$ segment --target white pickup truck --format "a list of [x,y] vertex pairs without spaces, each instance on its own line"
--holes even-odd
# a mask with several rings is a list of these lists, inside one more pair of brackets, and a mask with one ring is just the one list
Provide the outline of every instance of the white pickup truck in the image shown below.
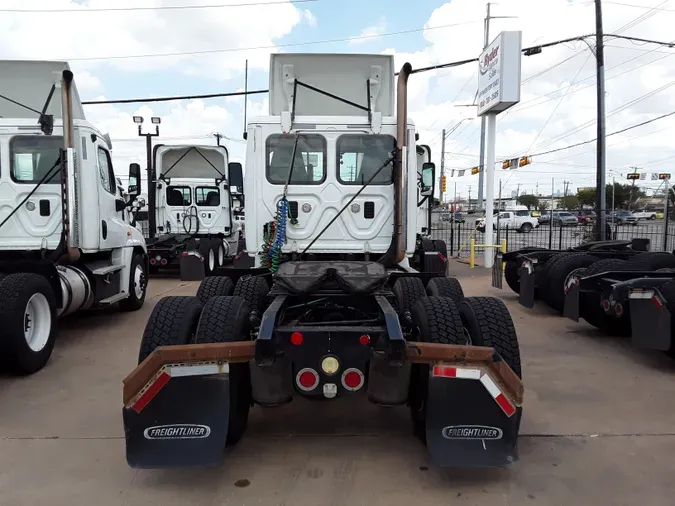
[[656,220],[657,218],[657,213],[658,212],[654,211],[643,210],[645,209],[638,211],[634,211],[633,214],[634,217],[639,220]]
[[[500,229],[506,229],[517,230],[518,232],[529,233],[535,228],[539,228],[539,222],[537,218],[531,216],[531,212],[526,210],[521,211],[506,211],[500,212],[494,216],[493,227],[496,231],[498,225]],[[485,218],[481,218],[477,223],[477,231],[484,233],[485,231]]]

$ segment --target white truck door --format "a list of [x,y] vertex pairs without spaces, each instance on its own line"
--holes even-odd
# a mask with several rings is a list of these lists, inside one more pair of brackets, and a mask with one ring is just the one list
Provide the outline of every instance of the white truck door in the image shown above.
[[[3,249],[39,249],[45,240],[49,249],[56,248],[60,240],[62,225],[60,174],[58,165],[59,159],[59,150],[63,145],[63,138],[59,136],[29,135],[17,135],[10,138],[8,143],[2,143],[2,163],[0,167],[0,223],[8,219],[0,228],[0,243]],[[24,204],[16,209],[36,186],[48,173],[54,176],[46,180]],[[14,215],[8,217],[15,210]]]
[[107,250],[122,247],[126,244],[128,227],[122,212],[117,210],[117,202],[125,203],[118,195],[117,185],[110,154],[106,147],[102,144],[96,144],[98,177],[99,183],[97,188],[99,197],[100,239],[100,250]]
[[230,229],[231,225],[229,213],[230,209],[230,203],[229,192],[226,188],[224,181],[220,186],[211,185],[197,186],[195,189],[195,204],[198,211],[200,227],[200,233],[210,233],[214,234],[221,233],[227,234],[226,229]]

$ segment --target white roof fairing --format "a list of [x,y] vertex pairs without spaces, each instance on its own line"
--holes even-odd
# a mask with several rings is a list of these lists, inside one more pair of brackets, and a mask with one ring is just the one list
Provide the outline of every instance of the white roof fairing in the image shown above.
[[[61,80],[62,72],[70,69],[68,62],[54,61],[38,61],[0,60],[0,94],[24,105],[41,112],[53,84]],[[0,117],[18,119],[38,119],[38,113],[27,109],[4,99],[0,98]],[[72,86],[72,106],[74,119],[86,120],[85,114],[77,88],[75,75]],[[53,115],[56,120],[62,118],[60,89],[56,89],[45,114]]]
[[157,145],[155,153],[155,165],[157,178],[163,175],[170,178],[214,179],[228,176],[228,152],[224,146],[204,145]]

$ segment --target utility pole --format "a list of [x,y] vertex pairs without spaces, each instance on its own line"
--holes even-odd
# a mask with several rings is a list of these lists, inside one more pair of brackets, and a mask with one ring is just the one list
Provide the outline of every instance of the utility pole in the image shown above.
[[470,184],[468,191],[468,209],[471,209],[471,186]]
[[596,58],[596,81],[597,103],[597,136],[596,147],[597,151],[596,158],[596,209],[598,214],[597,220],[596,240],[602,240],[604,236],[606,219],[605,220],[606,195],[605,174],[606,168],[605,145],[605,92],[603,28],[602,17],[601,0],[595,0],[596,42],[595,54]]
[[445,173],[445,149],[446,131],[444,128],[442,131],[442,136],[441,159],[441,176],[440,183],[439,200],[442,206],[444,201],[443,198],[443,192],[442,185],[443,177]]
[[[485,149],[486,118],[485,114],[481,118],[480,144],[479,153],[479,166],[480,170],[479,174],[478,191],[479,210],[483,208],[484,171]],[[491,16],[491,4],[489,1],[486,6],[487,14],[484,20],[484,43],[483,50],[487,47],[490,41],[489,39],[490,21],[492,19],[501,19],[516,18],[516,16]]]
[[520,195],[520,182],[517,186],[516,197],[516,204]]
[[[628,210],[631,210],[632,208],[633,193],[635,185],[635,179],[632,180],[630,195],[629,200]],[[629,167],[633,169],[633,173],[637,173],[638,169],[638,167],[632,166],[634,167]]]
[[217,145],[220,146],[220,141],[223,136],[223,135],[219,133],[215,133],[213,134],[217,141]]
[[538,181],[536,184],[536,193],[535,191],[536,196],[539,196]]

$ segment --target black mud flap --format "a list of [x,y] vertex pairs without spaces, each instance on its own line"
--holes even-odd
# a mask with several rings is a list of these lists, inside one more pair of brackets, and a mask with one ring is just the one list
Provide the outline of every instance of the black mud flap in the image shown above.
[[637,347],[662,351],[669,351],[672,345],[671,314],[667,308],[663,296],[655,289],[634,289],[629,292],[629,300],[632,343]]
[[580,292],[578,280],[574,279],[570,279],[568,286],[565,287],[565,294],[563,316],[577,322],[579,321],[580,313]]
[[525,261],[519,270],[519,281],[520,285],[519,298],[519,303],[523,306],[531,309],[534,307],[535,297],[535,278],[534,265],[528,261]]
[[125,407],[123,411],[126,445],[126,456],[129,467],[140,469],[152,469],[214,466],[222,461],[228,431],[230,406],[229,376],[222,375],[171,377],[148,402],[143,396],[153,392],[154,385],[163,383],[161,379],[149,386],[132,407]]
[[489,376],[476,369],[478,378],[466,379],[430,375],[427,411],[426,440],[430,456],[435,463],[442,467],[495,467],[508,465],[518,460],[517,444],[522,408],[514,406],[498,389]]
[[503,264],[502,255],[503,255],[501,251],[497,251],[495,257],[494,263],[492,269],[492,273],[491,286],[495,288],[502,289],[503,275]]
[[180,260],[180,277],[182,281],[202,281],[205,277],[205,267],[204,258],[196,252],[191,252],[181,255]]

